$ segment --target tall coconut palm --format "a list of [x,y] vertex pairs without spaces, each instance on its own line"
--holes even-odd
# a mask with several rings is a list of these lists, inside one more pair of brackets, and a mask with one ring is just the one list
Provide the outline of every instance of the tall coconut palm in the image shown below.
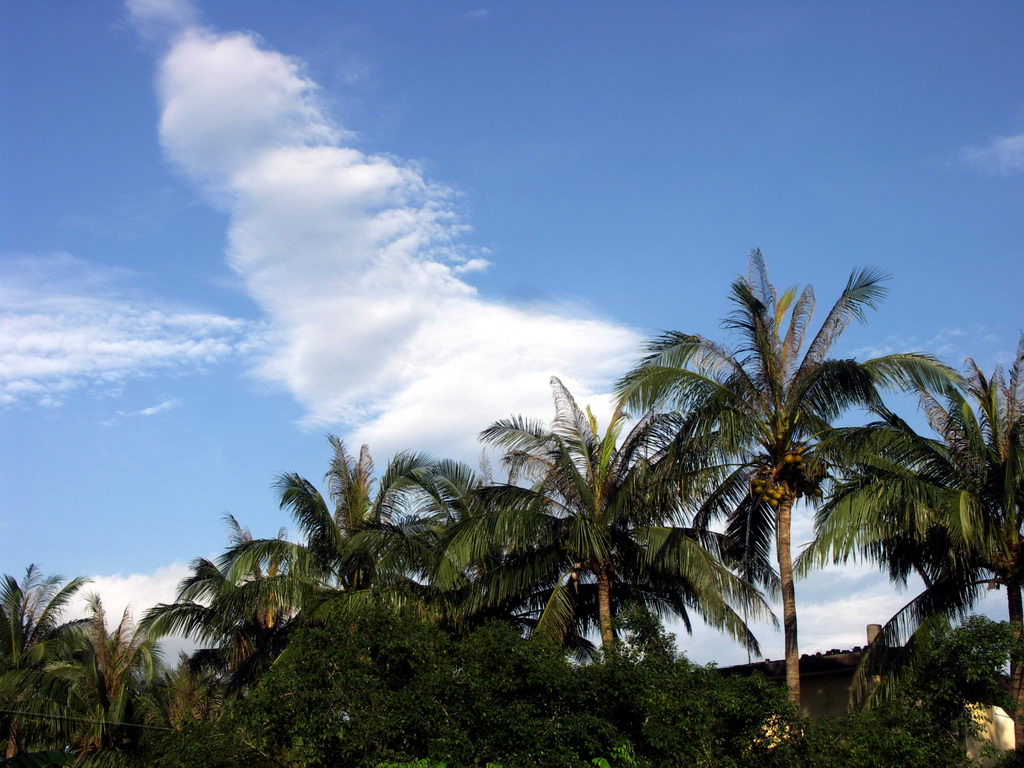
[[[989,378],[968,358],[964,386],[920,390],[919,395],[933,435],[921,435],[896,415],[881,409],[879,421],[863,428],[840,430],[831,441],[831,452],[853,468],[817,516],[815,544],[802,556],[807,567],[830,561],[842,562],[852,557],[874,560],[887,569],[892,579],[905,584],[912,574],[920,576],[925,588],[883,627],[880,649],[907,642],[923,621],[937,615],[961,618],[969,612],[987,588],[1006,589],[1008,616],[1019,640],[1024,632],[1022,592],[1024,585],[1024,336],[1007,373],[997,368]],[[1018,743],[1024,743],[1024,668],[1016,653],[1011,656],[1011,688],[1016,704],[1015,727]]]
[[946,381],[951,373],[928,354],[893,354],[861,362],[827,357],[842,332],[853,319],[865,320],[865,309],[874,308],[885,294],[883,273],[868,269],[854,272],[813,338],[808,336],[816,300],[811,286],[779,292],[769,279],[761,252],[751,253],[749,275],[732,283],[730,296],[735,308],[722,325],[738,339],[737,347],[730,348],[699,335],[668,332],[649,343],[647,357],[619,383],[620,396],[633,408],[674,408],[687,413],[692,435],[715,433],[722,451],[730,457],[729,470],[719,488],[706,501],[700,517],[705,521],[724,516],[731,539],[740,550],[744,572],[751,578],[767,576],[774,535],[783,610],[787,686],[792,700],[799,703],[799,659],[796,603],[791,545],[791,521],[795,502],[817,503],[830,466],[815,452],[815,443],[849,408],[878,404],[880,386],[907,387],[911,382],[938,383]]
[[[17,710],[25,706],[28,697],[39,693],[44,683],[45,665],[59,656],[66,648],[69,638],[81,621],[65,621],[64,616],[70,600],[85,583],[85,579],[77,578],[64,583],[60,576],[44,577],[36,565],[29,565],[20,583],[10,575],[5,575],[0,583],[0,701],[5,710]],[[37,722],[22,722],[15,714],[0,713],[7,759],[22,752],[23,730],[31,731]],[[45,699],[37,695],[33,706],[40,706]]]
[[481,563],[479,598],[491,604],[514,603],[535,615],[535,633],[563,643],[568,636],[598,628],[605,653],[613,651],[615,636],[615,612],[625,602],[637,602],[660,613],[678,616],[688,625],[691,610],[755,650],[758,646],[735,607],[766,616],[770,613],[755,589],[735,576],[715,557],[720,536],[680,526],[680,491],[683,487],[668,424],[674,423],[673,415],[642,419],[625,435],[628,417],[621,409],[613,414],[603,436],[591,411],[583,411],[557,377],[551,379],[556,414],[550,429],[537,421],[517,416],[495,423],[481,433],[484,440],[506,450],[502,460],[509,473],[509,483],[480,488],[482,511],[457,525],[451,536],[451,550],[462,563]]

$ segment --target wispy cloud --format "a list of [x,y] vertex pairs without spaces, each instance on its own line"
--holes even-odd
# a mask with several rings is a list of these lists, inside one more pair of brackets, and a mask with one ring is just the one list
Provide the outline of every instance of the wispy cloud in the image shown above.
[[125,4],[130,23],[146,39],[159,39],[172,36],[182,30],[198,23],[199,14],[195,6],[186,0],[126,0]]
[[172,398],[163,401],[155,405],[135,411],[121,414],[127,416],[151,416],[176,408],[182,404],[179,400]]
[[87,384],[111,389],[129,377],[147,374],[159,369],[192,369],[212,364],[236,352],[244,342],[247,323],[220,315],[192,312],[127,298],[116,289],[123,275],[115,270],[101,270],[63,253],[44,256],[5,258],[0,265],[0,387],[0,405],[31,402],[46,406],[58,404],[67,392]]
[[113,418],[101,422],[105,426],[111,426],[120,420],[129,418],[154,416],[176,408],[181,406],[182,402],[176,398],[167,398],[154,405],[137,410],[131,411],[118,410]]
[[970,166],[992,173],[1002,175],[1009,175],[1024,172],[1024,132],[1018,134],[994,137],[985,145],[964,148],[961,152],[961,158]]
[[352,146],[352,135],[326,114],[317,87],[297,60],[266,48],[250,34],[219,34],[195,26],[176,37],[159,66],[160,136],[167,157],[231,216],[228,260],[270,322],[270,351],[257,366],[255,375],[285,387],[305,407],[309,424],[342,424],[356,439],[370,442],[379,454],[413,445],[475,456],[474,435],[490,421],[516,411],[546,415],[550,409],[547,379],[557,373],[585,400],[595,399],[631,360],[640,340],[633,330],[573,306],[515,305],[483,297],[463,277],[488,266],[484,256],[465,247],[454,192],[426,177],[418,166],[391,156],[367,154]]
[[463,274],[482,271],[486,270],[491,264],[487,259],[477,257],[469,259],[462,264],[458,264],[453,267],[453,271],[457,274]]
[[961,328],[946,328],[926,337],[902,334],[890,334],[880,339],[880,343],[855,349],[851,353],[860,359],[872,358],[902,352],[925,352],[935,355],[954,367],[958,367],[968,355],[982,355],[983,347],[987,349],[997,337],[984,327],[979,325],[969,329]]

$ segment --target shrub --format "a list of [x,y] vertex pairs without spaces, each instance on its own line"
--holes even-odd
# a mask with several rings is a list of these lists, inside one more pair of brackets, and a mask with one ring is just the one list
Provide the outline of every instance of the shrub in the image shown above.
[[[818,768],[826,766],[893,766],[953,768],[969,764],[948,723],[938,721],[935,707],[921,706],[921,689],[908,682],[904,694],[873,710],[819,723],[800,718],[780,687],[759,677],[724,676],[714,668],[695,666],[676,653],[664,632],[639,616],[625,633],[627,640],[602,664],[575,665],[561,648],[522,638],[514,627],[494,622],[464,637],[452,636],[411,614],[370,609],[364,614],[301,629],[286,651],[243,699],[226,705],[219,721],[191,723],[179,731],[153,736],[149,764],[162,768],[263,768],[271,766],[347,766],[371,768],[556,768],[670,768],[674,766],[711,766],[726,768]],[[931,669],[922,657],[920,670]]]

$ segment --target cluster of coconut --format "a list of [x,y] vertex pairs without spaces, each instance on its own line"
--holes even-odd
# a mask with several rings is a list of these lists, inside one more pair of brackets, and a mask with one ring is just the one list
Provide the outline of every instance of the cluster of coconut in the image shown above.
[[[763,498],[773,508],[778,506],[785,493],[785,488],[773,479],[770,473],[762,472],[754,477],[751,486],[752,495],[758,498]],[[789,466],[798,466],[804,462],[803,454],[807,445],[798,442],[782,457],[783,464]]]
[[761,476],[756,476],[752,484],[752,492],[755,497],[764,497],[768,504],[773,507],[777,507],[781,500],[784,494],[784,490],[781,485]]
[[783,460],[784,464],[799,464],[803,462],[803,453],[805,449],[805,444],[796,444],[793,448],[784,455]]

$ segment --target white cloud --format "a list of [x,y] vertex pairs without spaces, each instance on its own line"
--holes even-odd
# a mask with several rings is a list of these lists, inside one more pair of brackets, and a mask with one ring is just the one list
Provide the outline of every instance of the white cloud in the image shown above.
[[[138,622],[150,608],[159,603],[172,603],[177,596],[179,583],[191,572],[187,564],[178,562],[159,567],[149,573],[93,575],[69,606],[68,619],[86,617],[86,597],[92,594],[99,594],[106,614],[106,623],[110,629],[117,625],[125,611],[129,611],[133,621]],[[173,664],[179,652],[191,653],[196,647],[194,642],[180,637],[167,637],[161,641],[165,660]]]
[[890,334],[881,339],[881,343],[854,349],[851,353],[859,359],[868,359],[901,352],[919,352],[926,351],[955,366],[960,364],[968,354],[967,348],[972,345],[976,345],[979,340],[986,340],[984,326],[976,326],[970,331],[960,328],[951,328],[941,329],[932,335],[923,338],[915,335],[897,334]]
[[146,38],[161,38],[171,36],[197,23],[199,15],[194,5],[186,0],[126,0],[126,7],[131,24]]
[[454,267],[453,270],[456,274],[464,274],[473,272],[484,271],[490,266],[490,262],[483,258],[471,258],[465,262]]
[[182,403],[176,398],[167,398],[152,406],[133,411],[129,411],[117,410],[115,417],[101,423],[105,426],[110,426],[116,423],[119,419],[138,417],[147,417],[156,415],[173,409],[179,407]]
[[85,596],[94,593],[100,595],[109,621],[117,622],[127,608],[137,620],[141,618],[147,610],[157,604],[174,602],[178,591],[178,585],[190,572],[186,563],[174,563],[159,567],[150,573],[95,575],[89,576],[89,583],[81,590],[72,606],[73,615],[80,616],[85,613]]
[[64,253],[42,257],[8,258],[0,266],[0,317],[0,405],[28,401],[43,405],[57,405],[67,391],[89,383],[109,388],[127,378],[160,369],[193,368],[211,364],[233,353],[247,327],[243,322],[219,315],[169,309],[156,304],[127,300],[112,287],[121,276],[117,271],[93,269]]
[[[796,584],[800,654],[812,654],[837,649],[845,650],[865,645],[867,624],[885,624],[924,587],[918,579],[912,576],[905,589],[897,589],[873,563],[851,563],[844,565],[830,565],[812,572]],[[704,626],[695,618],[693,636],[687,636],[681,625],[671,624],[670,629],[677,634],[679,647],[696,663],[714,662],[722,666],[747,663],[747,653],[739,644],[724,640],[722,633]],[[782,659],[784,655],[784,638],[781,630],[774,630],[765,622],[751,624],[766,659]],[[972,611],[1000,621],[1007,619],[1006,595],[1002,590],[984,593]],[[813,511],[803,506],[794,509],[793,532],[794,549],[798,551],[811,538],[813,527]],[[776,616],[782,616],[781,603],[772,606]]]
[[231,215],[228,260],[269,320],[271,350],[257,366],[256,375],[285,387],[305,407],[310,425],[341,424],[372,445],[378,456],[405,447],[428,448],[475,457],[474,435],[491,420],[520,410],[546,415],[550,409],[547,379],[558,374],[584,401],[596,396],[631,362],[640,339],[632,330],[573,307],[517,306],[481,297],[461,276],[487,267],[487,260],[460,245],[461,232],[454,192],[427,179],[417,165],[351,147],[351,135],[326,116],[315,85],[296,60],[265,48],[252,35],[191,29],[176,40],[159,67],[158,88],[162,107],[160,137],[168,157]]
[[164,412],[177,407],[181,404],[179,400],[172,398],[163,401],[158,404],[136,411],[122,414],[128,416],[150,416]]
[[992,173],[1003,175],[1007,175],[1024,172],[1024,132],[1014,135],[993,137],[985,146],[969,147],[962,150],[961,156],[964,161],[973,166]]

